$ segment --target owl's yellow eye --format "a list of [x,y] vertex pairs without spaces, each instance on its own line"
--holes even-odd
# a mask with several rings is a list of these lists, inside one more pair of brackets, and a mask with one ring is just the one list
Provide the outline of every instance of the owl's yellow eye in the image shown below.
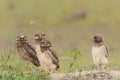
[[47,47],[51,47],[52,46],[50,42],[47,42],[46,45]]
[[41,38],[44,39],[45,37],[44,33],[43,35],[42,33]]

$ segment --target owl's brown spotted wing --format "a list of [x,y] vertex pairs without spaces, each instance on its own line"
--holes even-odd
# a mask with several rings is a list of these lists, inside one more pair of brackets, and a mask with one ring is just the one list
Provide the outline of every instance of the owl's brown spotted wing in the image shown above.
[[57,66],[57,70],[60,66],[59,63],[59,59],[57,55],[55,50],[51,48],[48,48],[48,49],[51,53],[51,54],[54,58],[53,59],[53,63]]
[[30,44],[27,43],[21,46],[17,46],[17,49],[19,54],[22,58],[23,59],[32,63],[36,66],[40,66],[40,63],[36,55],[36,51],[34,49]]

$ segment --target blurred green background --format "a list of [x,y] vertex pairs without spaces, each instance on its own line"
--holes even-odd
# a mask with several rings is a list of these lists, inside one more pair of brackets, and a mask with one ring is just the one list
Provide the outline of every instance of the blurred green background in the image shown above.
[[[91,45],[92,47],[91,40],[92,36],[97,33],[99,33],[103,35],[108,46],[110,50],[116,52],[114,53],[119,53],[120,44],[120,39],[118,36],[120,33],[120,8],[119,10],[120,4],[119,6],[120,1],[118,0],[25,0],[0,0],[0,45],[1,49],[4,49],[13,48],[15,41],[17,35],[21,35],[23,34],[27,35],[30,42],[34,43],[34,39],[33,38],[34,34],[40,32],[44,32],[49,40],[52,42],[54,48],[60,51],[68,51],[74,48],[78,48],[82,51],[86,53],[90,53]],[[82,17],[79,15],[82,15],[84,14],[86,15]]]

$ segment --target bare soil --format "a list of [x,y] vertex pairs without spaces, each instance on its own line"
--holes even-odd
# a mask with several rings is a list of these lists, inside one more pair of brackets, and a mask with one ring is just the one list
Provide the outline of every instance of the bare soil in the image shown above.
[[94,70],[92,71],[85,71],[81,72],[69,73],[52,73],[50,79],[51,80],[107,80],[120,79],[120,72],[117,70],[106,70],[102,71]]

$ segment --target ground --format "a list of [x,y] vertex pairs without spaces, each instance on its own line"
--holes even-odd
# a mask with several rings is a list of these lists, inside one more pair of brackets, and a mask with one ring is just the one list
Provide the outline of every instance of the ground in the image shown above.
[[98,70],[92,70],[90,71],[84,71],[80,72],[68,73],[55,73],[51,74],[50,80],[62,80],[60,79],[65,80],[114,80],[118,79],[116,80],[120,79],[120,72],[116,70],[106,70],[102,71]]

